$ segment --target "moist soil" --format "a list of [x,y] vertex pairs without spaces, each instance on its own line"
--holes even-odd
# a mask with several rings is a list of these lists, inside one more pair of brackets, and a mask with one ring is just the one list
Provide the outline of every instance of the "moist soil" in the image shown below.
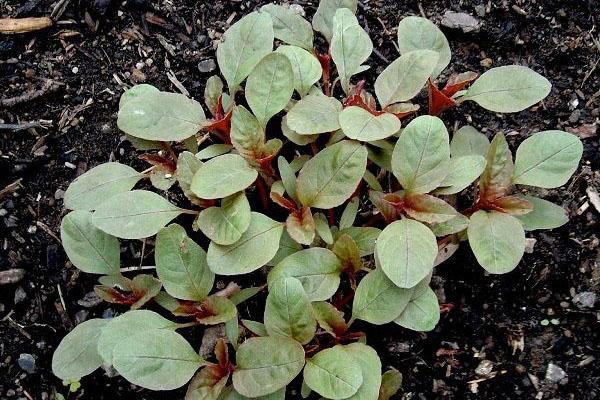
[[[482,0],[407,2],[385,0],[359,1],[360,23],[370,32],[376,51],[368,62],[378,74],[397,54],[394,44],[397,24],[404,15],[425,15],[439,24],[447,10],[469,14],[480,22],[472,32],[442,27],[450,41],[454,57],[448,73],[470,70],[481,72],[493,65],[524,64],[548,77],[553,85],[552,93],[539,105],[521,113],[498,115],[469,104],[441,116],[451,130],[469,123],[490,136],[502,130],[514,148],[534,131],[564,129],[583,138],[584,148],[583,163],[566,186],[539,193],[569,210],[571,221],[557,230],[527,233],[533,248],[513,272],[498,276],[484,274],[466,245],[434,272],[433,284],[441,303],[449,304],[434,332],[414,333],[392,324],[376,327],[358,323],[382,358],[384,368],[393,367],[401,371],[405,380],[397,398],[590,399],[600,398],[600,358],[598,310],[593,298],[600,292],[598,217],[600,182],[600,160],[597,129],[600,99],[600,46],[598,31],[599,4],[596,0],[548,1],[486,1]],[[123,307],[91,301],[84,296],[93,290],[94,276],[81,274],[68,263],[59,241],[59,225],[64,212],[61,198],[69,183],[78,175],[100,163],[116,160],[142,170],[147,167],[115,126],[119,97],[127,85],[146,82],[168,91],[179,91],[166,75],[171,70],[191,95],[201,100],[205,80],[214,72],[215,46],[222,31],[241,16],[261,5],[262,1],[223,1],[71,0],[56,26],[33,33],[0,37],[0,100],[39,90],[50,80],[58,84],[39,97],[0,108],[0,123],[15,124],[41,121],[44,127],[18,131],[0,129],[0,271],[16,268],[24,270],[24,276],[12,283],[0,283],[0,399],[47,399],[68,391],[51,372],[51,355],[63,336],[79,322],[94,317],[106,317],[125,311]],[[148,392],[100,370],[82,379],[80,391],[67,396],[71,399],[146,399],[183,398],[184,389],[169,394]],[[54,4],[52,0],[0,0],[0,17],[49,16]],[[123,242],[124,265],[152,264],[152,251],[142,252],[142,242]],[[261,319],[263,298],[239,308],[243,318]],[[312,17],[317,1],[296,1]],[[194,346],[199,345],[203,330],[195,328],[188,336]],[[183,202],[181,194],[169,195],[172,201]],[[586,296],[593,301],[583,304],[579,299]],[[300,398],[293,389],[287,398]],[[371,83],[376,75],[364,74]],[[417,99],[425,108],[426,97]],[[248,277],[237,281],[248,285]]]

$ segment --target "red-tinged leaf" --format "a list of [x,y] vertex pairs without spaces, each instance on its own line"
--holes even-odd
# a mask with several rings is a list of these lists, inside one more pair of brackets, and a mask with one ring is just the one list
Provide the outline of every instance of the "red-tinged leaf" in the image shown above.
[[230,373],[228,370],[224,370],[218,365],[207,365],[200,370],[193,378],[189,385],[185,396],[185,400],[198,400],[217,399],[225,387],[227,383]]
[[296,204],[292,201],[284,197],[278,193],[271,191],[270,193],[270,197],[272,201],[284,208],[292,212],[297,210],[296,209]]
[[417,220],[431,224],[445,222],[453,218],[457,215],[457,211],[450,205],[444,201],[434,196],[426,194],[410,194],[404,197],[404,201],[403,208],[405,213],[409,216]]
[[428,83],[429,107],[429,115],[436,116],[447,109],[452,107],[456,105],[456,101],[452,99],[439,90],[435,84],[429,78]]
[[485,168],[479,179],[480,197],[479,202],[484,204],[489,203],[493,203],[495,199],[505,196],[511,188],[514,166],[512,156],[507,141],[502,133],[496,134],[491,143],[486,157],[487,163]]
[[228,368],[230,364],[229,359],[229,355],[227,346],[227,342],[223,338],[219,338],[216,343],[214,352],[217,360],[219,362],[219,366],[224,369]]
[[176,161],[172,160],[173,159],[157,154],[153,154],[147,153],[139,156],[138,158],[147,162],[151,165],[156,166],[161,166],[163,170],[173,173],[175,172],[177,168]]
[[363,90],[365,82],[366,81],[362,80],[356,85],[351,85],[351,87],[348,95],[344,102],[344,107],[356,106],[362,108],[366,110],[370,113],[376,116],[386,113],[383,111],[378,111],[376,107],[376,103],[374,97],[368,93]]
[[178,301],[179,305],[177,308],[172,311],[175,316],[192,316],[200,323],[207,325],[213,325],[225,322],[231,319],[237,315],[237,311],[234,304],[229,299],[219,296],[213,295],[201,302],[185,301]]
[[523,198],[514,196],[505,196],[494,200],[493,204],[498,207],[504,212],[516,216],[518,216],[527,214],[533,210],[533,204],[527,200]]
[[303,207],[302,209],[293,211],[288,217],[286,221],[286,225],[287,231],[291,238],[301,244],[310,245],[314,239],[316,231],[315,223],[311,211],[309,207]]
[[313,302],[312,304],[316,320],[321,328],[331,335],[338,338],[344,335],[348,329],[348,326],[344,318],[344,313],[331,304],[323,301],[321,302]]
[[119,304],[130,305],[134,303],[138,300],[134,294],[130,292],[123,292],[118,289],[103,285],[96,285],[94,288],[94,292],[103,300],[115,304]]
[[360,251],[355,241],[347,234],[343,234],[338,237],[332,248],[333,253],[342,261],[343,269],[351,274],[358,271],[362,268],[362,264],[360,255]]
[[143,275],[138,275],[132,280],[127,280],[125,281],[129,286],[130,291],[125,292],[119,289],[103,285],[98,285],[94,287],[94,290],[97,295],[104,300],[111,303],[130,305],[133,310],[138,309],[141,307],[153,298],[159,293],[162,286],[161,282],[157,279],[150,275],[141,274]]
[[396,220],[400,216],[403,204],[403,200],[401,196],[397,194],[392,193],[388,194],[371,190],[369,193],[369,198],[371,201],[384,217],[387,223],[390,223]]
[[385,107],[384,112],[385,112],[394,114],[397,118],[402,119],[407,117],[417,112],[420,108],[419,104],[408,103],[396,103]]
[[251,164],[254,164],[258,167],[259,171],[269,176],[275,175],[272,165],[272,160],[276,157],[280,150],[282,146],[281,140],[277,139],[271,139],[265,143],[261,150],[261,155],[260,153],[259,158],[255,158]]
[[316,56],[318,60],[321,65],[323,72],[323,79],[328,81],[330,76],[331,59],[332,59],[330,54],[328,53],[321,53],[319,52],[315,49],[314,53]]
[[232,111],[230,111],[220,118],[217,118],[206,120],[203,125],[203,130],[213,133],[219,136],[223,142],[227,144],[231,144],[230,134],[231,130],[231,123]]
[[467,71],[459,74],[453,74],[448,80],[445,86],[442,90],[443,94],[447,96],[447,97],[451,97],[455,94],[460,90],[461,90],[469,84],[473,82],[479,75],[475,72],[471,71]]

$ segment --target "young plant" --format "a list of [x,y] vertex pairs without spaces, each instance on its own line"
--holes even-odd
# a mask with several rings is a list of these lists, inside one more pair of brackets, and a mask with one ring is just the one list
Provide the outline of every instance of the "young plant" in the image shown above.
[[[356,17],[357,0],[322,0],[311,24],[287,7],[270,4],[241,18],[226,31],[216,52],[222,78],[213,75],[206,83],[205,102],[213,118],[207,119],[201,103],[180,94],[162,92],[150,85],[137,85],[122,94],[117,123],[152,166],[141,173],[115,162],[99,165],[77,178],[66,190],[64,204],[70,211],[62,220],[61,237],[71,264],[85,272],[100,275],[96,293],[107,301],[130,306],[131,310],[111,319],[92,319],[77,326],[57,347],[52,364],[55,375],[71,384],[103,365],[110,365],[129,382],[153,390],[171,390],[189,383],[186,399],[283,399],[292,381],[306,399],[313,392],[325,399],[388,400],[401,386],[401,375],[393,369],[382,374],[381,362],[362,331],[354,329],[357,319],[376,325],[394,323],[410,330],[431,331],[440,319],[440,304],[429,285],[434,266],[451,256],[459,243],[467,240],[481,267],[493,274],[510,272],[518,265],[525,248],[525,231],[556,228],[568,222],[566,212],[559,206],[523,192],[529,187],[555,188],[565,184],[576,169],[582,154],[582,143],[572,134],[554,130],[531,134],[518,148],[514,160],[504,135],[498,132],[492,141],[472,127],[464,126],[451,136],[438,113],[469,100],[493,112],[519,112],[541,101],[551,90],[549,81],[523,65],[492,68],[479,77],[472,71],[449,77],[440,91],[435,84],[451,60],[449,43],[432,22],[419,17],[404,17],[398,28],[399,56],[376,79],[372,92],[355,75],[364,74],[374,45]],[[213,361],[203,359],[178,331],[194,326],[224,324],[227,338],[218,340]],[[136,274],[136,268],[121,269],[119,239],[143,239],[144,247],[154,245],[154,274]],[[250,274],[260,269],[268,274],[264,285],[242,289],[235,284],[213,293],[214,277]],[[239,318],[237,305],[268,288],[263,314],[260,321]],[[406,124],[400,121],[419,111],[414,99],[426,85],[429,89],[429,115],[419,115]],[[189,204],[166,200],[166,193],[177,182]],[[313,28],[329,42],[328,49],[315,49]],[[144,189],[132,189],[146,177],[163,195]],[[462,210],[454,207],[466,201],[465,193],[474,194],[475,202]],[[259,282],[265,275],[256,272],[251,279]],[[206,250],[196,242],[210,242]]]

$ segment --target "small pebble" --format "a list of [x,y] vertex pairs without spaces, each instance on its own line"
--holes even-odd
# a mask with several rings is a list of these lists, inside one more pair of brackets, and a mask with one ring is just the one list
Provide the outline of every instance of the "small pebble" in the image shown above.
[[558,382],[567,377],[566,373],[562,368],[555,364],[551,363],[549,363],[547,369],[545,377],[546,380],[557,383]]
[[216,64],[214,60],[215,59],[205,59],[207,60],[203,60],[198,63],[198,70],[202,73],[208,73],[214,71],[216,68]]
[[27,296],[27,295],[23,288],[19,286],[15,291],[14,299],[14,303],[17,304],[25,300]]
[[597,297],[595,293],[590,291],[586,291],[578,293],[574,296],[572,300],[575,305],[580,309],[587,308],[593,308],[596,302]]
[[480,376],[486,376],[490,374],[492,372],[494,364],[491,361],[487,360],[482,360],[475,370],[475,373]]
[[19,357],[17,361],[18,365],[26,372],[30,374],[34,373],[36,369],[35,360],[35,358],[30,354],[24,353],[19,355]]
[[79,71],[78,66],[77,68],[76,66],[72,68],[72,72],[75,74],[77,74]]
[[66,162],[64,163],[65,167],[66,167],[70,169],[76,169],[76,166],[73,164],[69,162]]

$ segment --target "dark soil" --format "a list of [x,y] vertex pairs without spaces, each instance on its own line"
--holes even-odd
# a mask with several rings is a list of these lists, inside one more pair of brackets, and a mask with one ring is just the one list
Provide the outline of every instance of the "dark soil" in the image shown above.
[[[581,136],[585,149],[581,167],[565,187],[541,193],[569,210],[572,220],[559,230],[527,234],[536,241],[533,254],[527,254],[515,272],[500,276],[485,275],[466,246],[435,271],[434,282],[441,302],[454,305],[431,334],[413,333],[392,324],[375,328],[359,324],[384,360],[384,366],[397,368],[405,375],[401,398],[535,398],[592,399],[600,397],[600,338],[597,308],[580,307],[572,298],[582,292],[600,293],[598,210],[593,195],[600,190],[600,157],[597,130],[600,100],[600,45],[597,26],[600,9],[597,0],[423,1],[423,13],[438,23],[446,10],[465,12],[481,19],[480,31],[468,33],[443,28],[452,43],[454,71],[485,71],[485,67],[516,63],[530,66],[553,82],[552,94],[540,105],[520,114],[495,115],[468,104],[443,116],[449,128],[470,123],[490,135],[503,130],[514,147],[532,132],[549,129],[565,129]],[[0,123],[11,124],[47,120],[48,128],[13,132],[0,130],[0,189],[20,179],[17,190],[0,193],[0,270],[23,268],[26,275],[16,283],[0,285],[0,399],[49,399],[54,391],[66,392],[60,381],[51,374],[50,357],[62,337],[80,320],[125,311],[105,303],[87,308],[77,303],[93,288],[94,278],[69,267],[57,237],[63,212],[61,194],[77,175],[99,163],[114,160],[145,168],[130,145],[123,141],[115,123],[119,97],[126,85],[143,81],[168,91],[177,91],[165,74],[170,68],[194,97],[202,98],[203,83],[210,74],[199,72],[198,62],[214,58],[214,42],[230,23],[264,2],[254,1],[169,1],[149,3],[144,0],[112,0],[70,1],[60,25],[41,32],[15,36],[0,36],[0,100],[41,88],[44,77],[62,83],[55,91],[13,107],[0,108]],[[420,14],[417,2],[360,1],[359,18],[368,29],[378,53],[368,61],[379,71],[398,55],[394,47],[395,29],[402,16]],[[101,399],[162,399],[166,396],[135,388],[120,378],[109,378],[100,370],[82,380],[82,389],[70,398]],[[53,0],[0,0],[0,17],[49,15]],[[126,243],[124,258],[139,264],[140,242]],[[559,383],[544,378],[550,362],[567,374]],[[493,374],[481,378],[474,370],[484,359],[493,362]],[[17,361],[23,353],[35,358],[35,371],[25,371]],[[317,1],[297,1],[312,16]],[[261,310],[243,307],[242,313],[259,319]],[[194,339],[193,344],[200,343],[200,329]],[[167,397],[182,398],[182,391]]]

